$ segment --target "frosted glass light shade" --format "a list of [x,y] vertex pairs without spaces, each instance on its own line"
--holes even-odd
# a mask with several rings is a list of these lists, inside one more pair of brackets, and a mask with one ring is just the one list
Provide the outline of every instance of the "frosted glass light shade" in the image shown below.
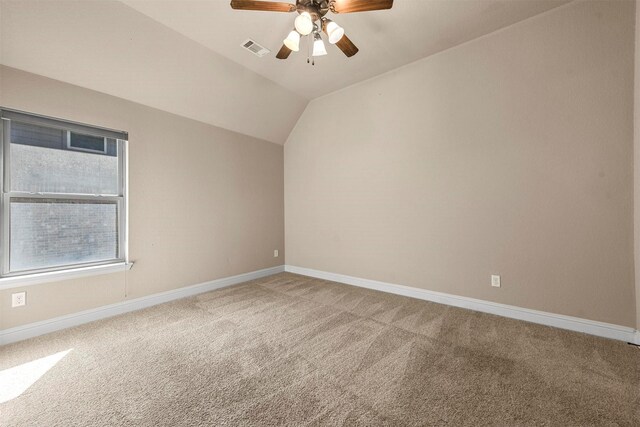
[[320,56],[327,55],[327,52],[323,41],[319,35],[316,35],[316,36],[313,47],[313,51],[312,56],[317,57],[315,56]]
[[326,25],[326,30],[328,37],[329,43],[333,44],[337,43],[344,35],[344,29],[335,22],[331,21]]
[[303,12],[294,20],[294,25],[299,34],[305,36],[309,34],[313,31],[313,22],[311,16],[308,12]]
[[295,52],[299,51],[300,35],[297,31],[293,30],[294,31],[291,31],[287,37],[283,42],[286,47]]

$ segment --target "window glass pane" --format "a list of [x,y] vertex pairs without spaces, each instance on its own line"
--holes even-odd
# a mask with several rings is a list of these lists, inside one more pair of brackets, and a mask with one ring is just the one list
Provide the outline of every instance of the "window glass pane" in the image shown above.
[[84,135],[70,132],[70,137],[69,144],[70,148],[75,149],[95,151],[104,153],[106,148],[105,143],[105,138],[89,135]]
[[[66,141],[67,131],[11,121],[10,168],[11,191],[54,193],[95,194],[118,195],[118,157],[116,140],[107,139],[107,153],[97,153],[68,149]],[[101,152],[105,146],[100,146]]]
[[113,202],[12,198],[10,205],[10,271],[18,271],[118,259],[117,212],[117,204]]
[[64,141],[64,131],[59,129],[43,127],[29,124],[25,124],[17,122],[12,122],[11,130],[12,142],[16,144],[20,144],[45,147],[50,148],[63,149]]

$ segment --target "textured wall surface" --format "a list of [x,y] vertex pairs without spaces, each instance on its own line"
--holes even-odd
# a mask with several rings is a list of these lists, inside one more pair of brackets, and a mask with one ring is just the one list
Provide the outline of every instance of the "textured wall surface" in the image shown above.
[[[129,132],[129,250],[134,266],[130,271],[43,284],[26,287],[27,307],[10,309],[10,294],[22,288],[0,291],[0,330],[121,301],[282,264],[284,252],[283,146],[228,131],[103,94],[6,67],[0,67],[0,106]],[[280,250],[281,258],[273,258],[273,249]]]
[[[311,102],[285,145],[285,195],[287,264],[372,279],[628,326],[635,326],[633,231],[633,112],[635,3],[631,1],[578,1],[569,4],[394,71]],[[502,274],[502,289],[490,287],[490,274]]]
[[635,74],[634,131],[634,194],[635,258],[636,314],[636,328],[640,331],[640,24],[640,8],[636,1],[635,54]]

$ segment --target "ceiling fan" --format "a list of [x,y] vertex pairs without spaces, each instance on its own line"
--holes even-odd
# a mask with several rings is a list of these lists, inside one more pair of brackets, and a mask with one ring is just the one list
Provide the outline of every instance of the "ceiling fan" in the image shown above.
[[356,54],[359,50],[344,33],[344,29],[333,21],[324,16],[329,12],[337,14],[390,9],[393,5],[393,0],[296,0],[296,4],[289,3],[257,0],[231,0],[231,8],[238,10],[246,10],[280,12],[298,12],[294,22],[294,28],[284,40],[283,45],[275,57],[279,59],[287,59],[292,51],[296,52],[300,50],[300,36],[312,35],[313,39],[313,57],[327,55],[326,49],[320,33],[324,32],[331,44],[335,44],[348,58]]

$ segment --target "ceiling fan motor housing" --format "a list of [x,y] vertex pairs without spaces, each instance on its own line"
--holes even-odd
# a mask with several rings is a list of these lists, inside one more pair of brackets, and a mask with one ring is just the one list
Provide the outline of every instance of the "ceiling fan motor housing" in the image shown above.
[[329,0],[296,0],[297,12],[300,14],[306,12],[310,14],[312,19],[314,22],[320,19],[326,15],[330,10]]

